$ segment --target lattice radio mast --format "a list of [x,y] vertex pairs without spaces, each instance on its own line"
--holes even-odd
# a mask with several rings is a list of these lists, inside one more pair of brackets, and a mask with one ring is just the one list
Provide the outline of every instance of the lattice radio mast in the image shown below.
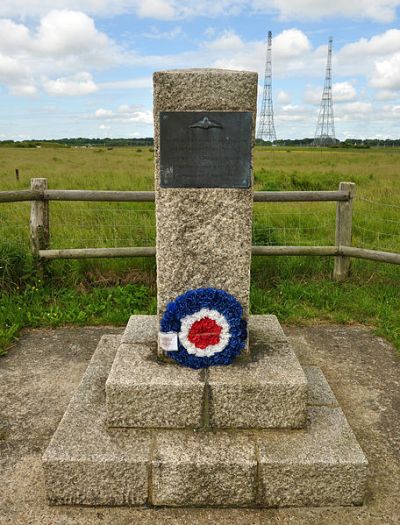
[[318,146],[330,145],[336,143],[332,94],[332,46],[333,40],[331,36],[329,39],[328,52],[325,81],[321,102],[320,110],[316,130],[313,145]]
[[272,95],[272,62],[271,58],[272,54],[272,34],[270,30],[268,33],[267,48],[266,62],[264,82],[264,87],[262,103],[261,113],[257,135],[257,138],[263,140],[273,142],[277,140],[274,122],[274,117]]

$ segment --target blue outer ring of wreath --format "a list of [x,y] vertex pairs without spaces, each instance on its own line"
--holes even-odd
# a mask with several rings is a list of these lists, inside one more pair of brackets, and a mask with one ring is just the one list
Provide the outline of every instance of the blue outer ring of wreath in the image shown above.
[[181,329],[181,320],[188,315],[192,315],[203,308],[215,309],[223,315],[228,323],[231,336],[227,345],[222,351],[211,357],[199,357],[189,354],[178,338],[178,350],[173,352],[167,352],[167,355],[181,365],[195,369],[204,368],[212,366],[229,365],[237,355],[244,349],[247,337],[247,322],[242,318],[243,312],[243,308],[237,299],[230,294],[222,290],[213,288],[200,288],[195,290],[190,290],[181,295],[167,305],[165,312],[160,322],[160,328],[162,332],[174,332],[179,333]]

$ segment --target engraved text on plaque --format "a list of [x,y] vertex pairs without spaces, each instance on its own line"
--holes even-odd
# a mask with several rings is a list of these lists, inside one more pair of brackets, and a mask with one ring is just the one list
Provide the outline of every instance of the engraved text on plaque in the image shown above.
[[251,181],[251,158],[252,116],[251,112],[160,112],[160,185],[164,188],[249,188]]

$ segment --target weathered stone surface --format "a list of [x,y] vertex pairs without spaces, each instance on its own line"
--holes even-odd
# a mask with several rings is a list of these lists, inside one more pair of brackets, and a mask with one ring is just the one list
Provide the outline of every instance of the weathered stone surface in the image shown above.
[[282,433],[272,432],[266,437],[258,438],[260,485],[260,504],[266,506],[314,506],[362,504],[364,498],[367,476],[367,461],[341,409],[328,407],[310,407],[309,412],[310,423],[307,430]]
[[307,400],[307,381],[303,371],[275,316],[251,316],[249,321],[250,345],[252,356],[251,362],[237,362],[227,367],[213,367],[208,370],[210,426],[220,428],[236,427],[241,428],[299,428],[304,426],[306,422]]
[[[234,432],[196,432],[192,430],[149,430],[107,429],[105,418],[105,383],[120,337],[108,337],[103,338],[75,396],[72,400],[43,458],[46,488],[50,502],[58,504],[114,505],[223,506],[345,505],[361,503],[364,495],[367,465],[365,458],[340,408],[324,407],[310,407],[310,426],[305,430],[284,431],[258,430]],[[326,394],[320,393],[320,398],[327,399]],[[327,386],[321,381],[322,389]]]
[[50,502],[56,504],[113,505],[138,505],[146,503],[148,494],[148,467],[150,451],[150,438],[148,433],[107,432],[105,422],[106,418],[104,388],[104,384],[120,340],[120,336],[103,336],[77,391],[72,399],[66,412],[43,457],[43,463],[47,495]]
[[257,464],[254,441],[250,438],[239,433],[221,433],[169,432],[157,436],[154,460],[152,466],[153,491],[152,496],[154,505],[185,506],[201,505],[216,506],[247,506],[256,504],[257,470]]
[[259,349],[271,348],[280,343],[287,343],[288,341],[280,323],[275,315],[252,315],[250,318],[249,327],[251,348],[255,350]]
[[107,418],[109,426],[147,428],[175,428],[198,427],[202,426],[202,419],[205,386],[202,372],[179,366],[175,364],[161,363],[157,360],[154,347],[143,344],[122,344],[119,348],[106,384],[107,412]]
[[320,368],[313,366],[305,366],[303,368],[308,382],[309,388],[308,390],[309,394],[308,404],[312,406],[328,406],[337,407],[338,403],[333,392]]
[[121,344],[129,344],[134,343],[139,344],[156,345],[157,341],[158,328],[157,317],[153,315],[132,315],[129,320],[121,339]]
[[251,111],[255,124],[257,92],[257,73],[208,69],[194,70],[161,71],[154,74],[154,126],[156,167],[155,172],[157,235],[157,276],[158,314],[162,315],[167,303],[188,290],[208,286],[226,290],[240,301],[244,309],[244,317],[248,318],[250,277],[252,210],[252,189],[197,189],[166,189],[160,188],[159,166],[159,111]]

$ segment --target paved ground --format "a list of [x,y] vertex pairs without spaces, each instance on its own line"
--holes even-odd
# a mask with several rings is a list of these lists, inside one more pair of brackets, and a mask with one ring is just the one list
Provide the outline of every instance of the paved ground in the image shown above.
[[106,327],[27,331],[6,358],[0,359],[0,445],[1,457],[0,480],[0,524],[81,525],[99,524],[116,525],[222,524],[259,525],[269,524],[317,525],[342,524],[381,525],[400,524],[400,359],[391,346],[364,327],[342,327],[320,325],[306,328],[289,328],[285,330],[292,339],[302,364],[315,364],[323,370],[343,409],[370,463],[370,476],[366,503],[363,507],[265,510],[237,509],[157,509],[60,507],[49,507],[46,502],[41,467],[41,457],[83,373],[101,335],[105,333],[120,333],[120,329]]

